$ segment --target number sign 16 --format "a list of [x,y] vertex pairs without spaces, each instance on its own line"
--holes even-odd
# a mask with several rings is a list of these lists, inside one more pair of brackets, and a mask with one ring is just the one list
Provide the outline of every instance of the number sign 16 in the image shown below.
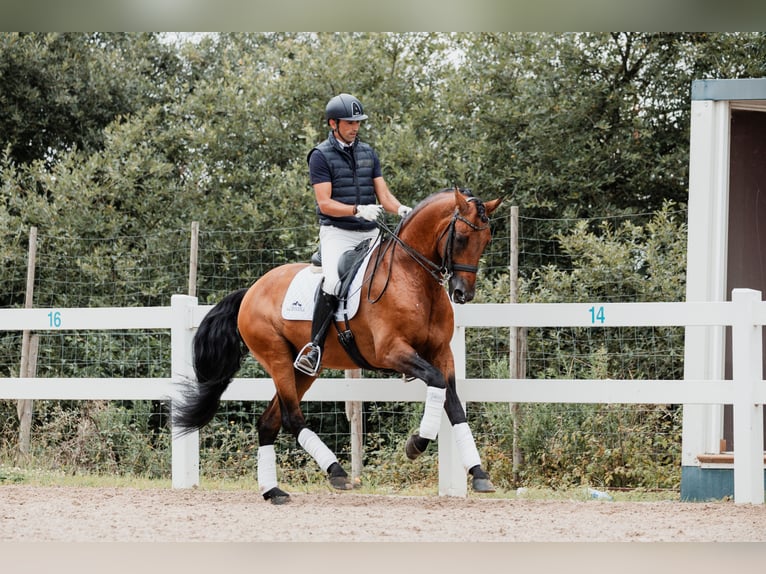
[[48,327],[55,328],[60,328],[62,324],[62,319],[60,311],[52,311],[47,314],[49,323]]

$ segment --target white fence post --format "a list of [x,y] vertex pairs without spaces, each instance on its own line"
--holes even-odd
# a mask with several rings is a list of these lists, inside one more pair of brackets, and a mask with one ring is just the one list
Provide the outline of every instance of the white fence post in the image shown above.
[[[194,375],[192,363],[192,341],[194,333],[192,326],[192,310],[197,304],[197,297],[182,295],[172,295],[171,300],[172,319],[171,334],[171,376],[174,384],[193,379]],[[172,461],[172,488],[190,488],[199,485],[199,432],[197,431],[181,436],[177,433],[177,429],[173,426],[171,451]],[[178,400],[178,393],[173,393],[171,400]]]
[[[467,493],[467,484],[466,472],[462,465],[455,441],[452,426],[445,412],[443,411],[439,433],[438,448],[439,495],[448,496],[465,497]],[[463,380],[466,376],[465,327],[456,325],[451,343],[455,364],[455,383],[457,389],[459,380]],[[467,405],[463,404],[464,410]]]
[[754,307],[761,299],[761,292],[749,289],[733,289],[732,300],[735,304],[735,316],[732,328],[732,376],[735,387],[734,394],[734,495],[735,503],[749,503],[764,504],[763,435],[763,406],[757,403],[757,386],[763,379],[762,352],[762,325],[754,323]]

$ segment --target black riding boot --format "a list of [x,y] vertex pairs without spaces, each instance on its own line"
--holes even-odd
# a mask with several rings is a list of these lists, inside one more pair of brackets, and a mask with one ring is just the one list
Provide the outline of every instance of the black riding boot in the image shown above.
[[321,287],[316,302],[312,322],[312,341],[302,348],[294,362],[294,368],[310,376],[315,376],[320,369],[322,352],[328,329],[332,321],[338,300],[336,296],[326,293]]

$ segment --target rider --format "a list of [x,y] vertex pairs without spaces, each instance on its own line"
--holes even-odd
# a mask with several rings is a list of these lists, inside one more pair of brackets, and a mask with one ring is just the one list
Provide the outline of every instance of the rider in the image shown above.
[[360,141],[357,136],[362,121],[367,119],[360,101],[350,94],[342,93],[329,100],[326,106],[325,117],[331,131],[327,139],[313,148],[308,154],[309,178],[314,190],[320,226],[320,247],[322,262],[323,283],[316,300],[312,323],[311,340],[299,353],[293,367],[313,377],[320,370],[323,345],[338,301],[337,289],[339,284],[338,263],[343,252],[354,248],[365,239],[377,237],[376,220],[384,210],[404,217],[411,211],[410,207],[401,204],[390,191],[383,177],[378,156],[371,146]]

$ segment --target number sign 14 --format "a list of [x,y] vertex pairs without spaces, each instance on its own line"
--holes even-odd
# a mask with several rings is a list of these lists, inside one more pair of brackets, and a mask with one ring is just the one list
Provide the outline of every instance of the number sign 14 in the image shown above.
[[604,306],[592,306],[589,310],[590,315],[591,319],[591,324],[595,324],[597,322],[604,325],[605,319],[605,313]]

